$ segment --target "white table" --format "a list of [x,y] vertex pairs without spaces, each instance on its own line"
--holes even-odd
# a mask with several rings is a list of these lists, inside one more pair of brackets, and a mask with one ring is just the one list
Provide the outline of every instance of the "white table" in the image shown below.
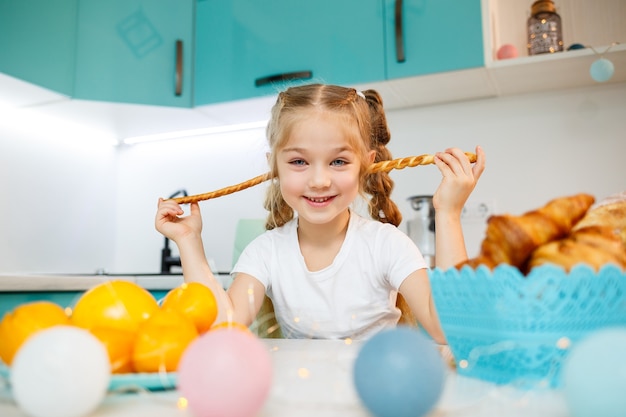
[[[264,339],[271,353],[274,366],[274,379],[270,394],[258,417],[371,417],[358,398],[352,382],[352,367],[359,348],[357,342],[349,345],[342,341],[320,340],[302,340]],[[533,391],[521,391],[509,386],[498,386],[481,381],[460,376],[450,370],[447,376],[444,392],[439,402],[428,417],[544,417],[569,417],[562,394],[557,390]],[[110,394],[89,417],[190,417],[191,413],[186,410],[179,410],[176,405],[179,395],[176,390],[160,392],[124,394]],[[0,396],[0,417],[25,417],[12,401],[5,388]]]

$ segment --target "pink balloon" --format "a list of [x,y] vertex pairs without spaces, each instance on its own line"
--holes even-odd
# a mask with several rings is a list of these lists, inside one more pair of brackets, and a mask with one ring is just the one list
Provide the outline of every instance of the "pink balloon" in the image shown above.
[[270,391],[272,379],[272,364],[268,348],[254,335],[235,329],[220,329],[210,331],[202,335],[190,344],[181,358],[178,368],[178,389],[188,402],[188,407],[195,417],[250,417],[256,415],[265,402]]

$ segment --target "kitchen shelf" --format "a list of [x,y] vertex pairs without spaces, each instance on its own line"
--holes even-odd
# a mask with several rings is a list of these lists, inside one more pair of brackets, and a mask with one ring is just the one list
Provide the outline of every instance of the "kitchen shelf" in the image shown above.
[[[364,84],[355,86],[360,89],[373,88],[378,90],[382,95],[386,109],[397,109],[492,97],[502,97],[522,94],[578,88],[603,84],[626,83],[626,45],[616,45],[604,57],[612,61],[615,67],[614,75],[608,82],[598,83],[591,78],[589,70],[591,64],[599,57],[590,49],[563,52],[546,56],[523,57],[502,61],[493,62],[483,68],[387,81],[387,82]],[[595,49],[602,52],[607,47]]]
[[[483,0],[483,11],[485,54],[485,65],[493,81],[497,96],[581,87],[599,84],[590,77],[589,69],[592,63],[599,58],[598,54],[607,51],[603,56],[612,61],[615,67],[615,72],[609,83],[617,83],[626,81],[626,4],[623,0],[598,0],[591,2],[584,0],[554,0],[557,11],[561,17],[564,46],[566,50],[572,44],[582,44],[587,48],[533,56],[528,56],[526,45],[526,24],[533,0],[511,2],[507,0]],[[496,55],[499,48],[506,44],[514,45],[518,52],[518,58],[497,60]]]
[[[622,0],[554,0],[557,12],[561,16],[564,50],[573,44],[591,45],[599,51],[604,50],[603,46],[610,45],[614,42],[626,43],[626,3]],[[517,50],[520,58],[528,57],[526,46],[527,40],[526,24],[530,13],[531,6],[535,0],[482,0],[484,40],[485,44],[485,62],[488,67],[494,62],[498,62],[496,58],[497,51],[502,45],[509,44],[514,46]]]
[[[594,47],[528,57],[526,49],[526,24],[533,0],[516,1],[504,0],[482,0],[483,17],[484,67],[475,69],[400,79],[377,83],[361,84],[357,88],[374,88],[380,91],[387,109],[393,109],[440,104],[457,101],[577,88],[626,82],[626,2],[622,0],[599,0],[592,2],[585,0],[554,0],[563,23],[563,35],[566,46],[576,43]],[[603,56],[613,62],[615,69],[613,77],[608,82],[598,83],[592,79],[589,72],[591,64],[607,49]],[[497,49],[504,44],[512,44],[518,51],[518,57],[504,60],[496,60]]]
[[[493,62],[487,69],[493,79],[494,85],[498,96],[581,87],[602,84],[593,80],[590,74],[590,65],[600,57],[590,49],[582,49],[563,52],[547,55],[518,58]],[[603,57],[613,62],[615,69],[613,76],[607,83],[622,83],[626,81],[626,45],[615,45]],[[600,46],[599,48],[594,47],[598,52],[606,50],[610,46]]]

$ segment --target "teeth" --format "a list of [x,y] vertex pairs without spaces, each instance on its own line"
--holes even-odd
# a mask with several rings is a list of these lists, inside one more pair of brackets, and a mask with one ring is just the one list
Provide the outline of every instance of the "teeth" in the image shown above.
[[311,198],[309,197],[308,199],[313,202],[315,202],[319,203],[324,202],[328,200],[328,198]]

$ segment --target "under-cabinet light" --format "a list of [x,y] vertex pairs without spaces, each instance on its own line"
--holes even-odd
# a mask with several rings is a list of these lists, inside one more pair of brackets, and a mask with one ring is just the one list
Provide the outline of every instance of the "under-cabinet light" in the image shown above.
[[149,142],[185,138],[223,133],[242,131],[263,128],[267,125],[268,121],[259,121],[253,122],[218,126],[206,128],[176,131],[153,134],[124,138],[122,142],[127,145]]
[[83,146],[117,146],[120,144],[113,134],[100,129],[91,127],[87,124],[48,114],[37,108],[22,108],[16,107],[12,108],[0,106],[0,112],[4,115],[0,120],[0,129],[5,128],[28,135],[36,137],[44,137],[59,143],[63,142]]

